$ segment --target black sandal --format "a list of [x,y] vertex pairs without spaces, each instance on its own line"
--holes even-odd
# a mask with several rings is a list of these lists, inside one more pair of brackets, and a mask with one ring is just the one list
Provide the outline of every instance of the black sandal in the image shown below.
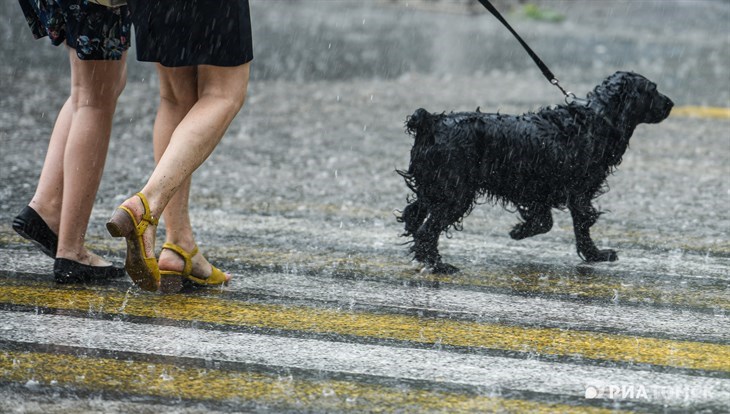
[[106,266],[96,266],[86,265],[69,259],[57,258],[54,263],[54,277],[56,282],[60,284],[71,283],[83,283],[98,282],[110,279],[125,277],[125,268],[116,267],[112,265]]

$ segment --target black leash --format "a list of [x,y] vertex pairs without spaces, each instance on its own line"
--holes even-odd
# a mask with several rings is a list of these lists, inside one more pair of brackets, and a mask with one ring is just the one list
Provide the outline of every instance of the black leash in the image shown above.
[[514,36],[520,43],[536,64],[550,83],[554,85],[564,94],[566,103],[570,103],[579,100],[574,93],[565,90],[559,83],[559,81],[549,69],[545,63],[541,60],[516,32],[493,5],[491,4],[489,0],[479,0],[479,2],[499,20]]

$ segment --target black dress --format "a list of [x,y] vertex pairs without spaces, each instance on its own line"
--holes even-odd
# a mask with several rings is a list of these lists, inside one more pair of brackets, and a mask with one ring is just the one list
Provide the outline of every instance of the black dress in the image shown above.
[[158,62],[165,66],[172,67],[197,65],[236,66],[249,62],[253,59],[250,13],[248,0],[128,0],[129,7],[135,32],[137,59],[141,61]]

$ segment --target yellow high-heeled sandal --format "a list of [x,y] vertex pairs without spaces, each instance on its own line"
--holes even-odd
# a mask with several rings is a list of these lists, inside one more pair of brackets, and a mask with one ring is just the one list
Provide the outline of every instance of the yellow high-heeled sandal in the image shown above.
[[171,250],[180,256],[184,261],[184,267],[182,271],[164,270],[160,270],[160,284],[162,292],[171,293],[179,291],[182,287],[182,280],[186,279],[196,285],[203,286],[214,286],[227,285],[228,283],[225,273],[211,265],[212,269],[211,275],[206,278],[192,275],[192,258],[197,254],[199,250],[197,246],[189,253],[176,244],[165,242],[161,249]]
[[137,193],[144,207],[144,213],[138,223],[133,211],[122,205],[116,209],[106,226],[109,233],[114,237],[125,237],[127,245],[127,255],[125,263],[125,268],[135,284],[145,291],[157,291],[160,284],[160,273],[156,257],[146,257],[143,235],[150,224],[156,226],[159,220],[152,216],[146,197],[141,193]]

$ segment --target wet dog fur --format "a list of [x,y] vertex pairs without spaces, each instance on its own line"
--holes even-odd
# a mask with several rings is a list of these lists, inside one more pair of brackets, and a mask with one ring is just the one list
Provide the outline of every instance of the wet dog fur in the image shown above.
[[473,209],[477,200],[484,198],[489,201],[516,208],[522,219],[510,232],[512,239],[521,239],[548,232],[553,224],[551,209],[568,209],[572,217],[578,255],[588,262],[615,261],[618,257],[614,250],[599,250],[590,237],[590,228],[602,214],[591,204],[594,199],[607,191],[606,179],[620,163],[636,126],[642,123],[658,123],[667,118],[673,105],[670,99],[658,92],[655,84],[639,74],[618,71],[588,93],[586,102],[575,102],[518,116],[477,112],[446,113],[430,113],[424,109],[418,109],[407,119],[406,128],[414,139],[408,171],[397,170],[414,194],[397,220],[405,224],[404,236],[412,238],[411,252],[416,260],[435,273],[454,273],[457,268],[442,261],[438,248],[439,236],[450,228],[460,230],[462,221]]

